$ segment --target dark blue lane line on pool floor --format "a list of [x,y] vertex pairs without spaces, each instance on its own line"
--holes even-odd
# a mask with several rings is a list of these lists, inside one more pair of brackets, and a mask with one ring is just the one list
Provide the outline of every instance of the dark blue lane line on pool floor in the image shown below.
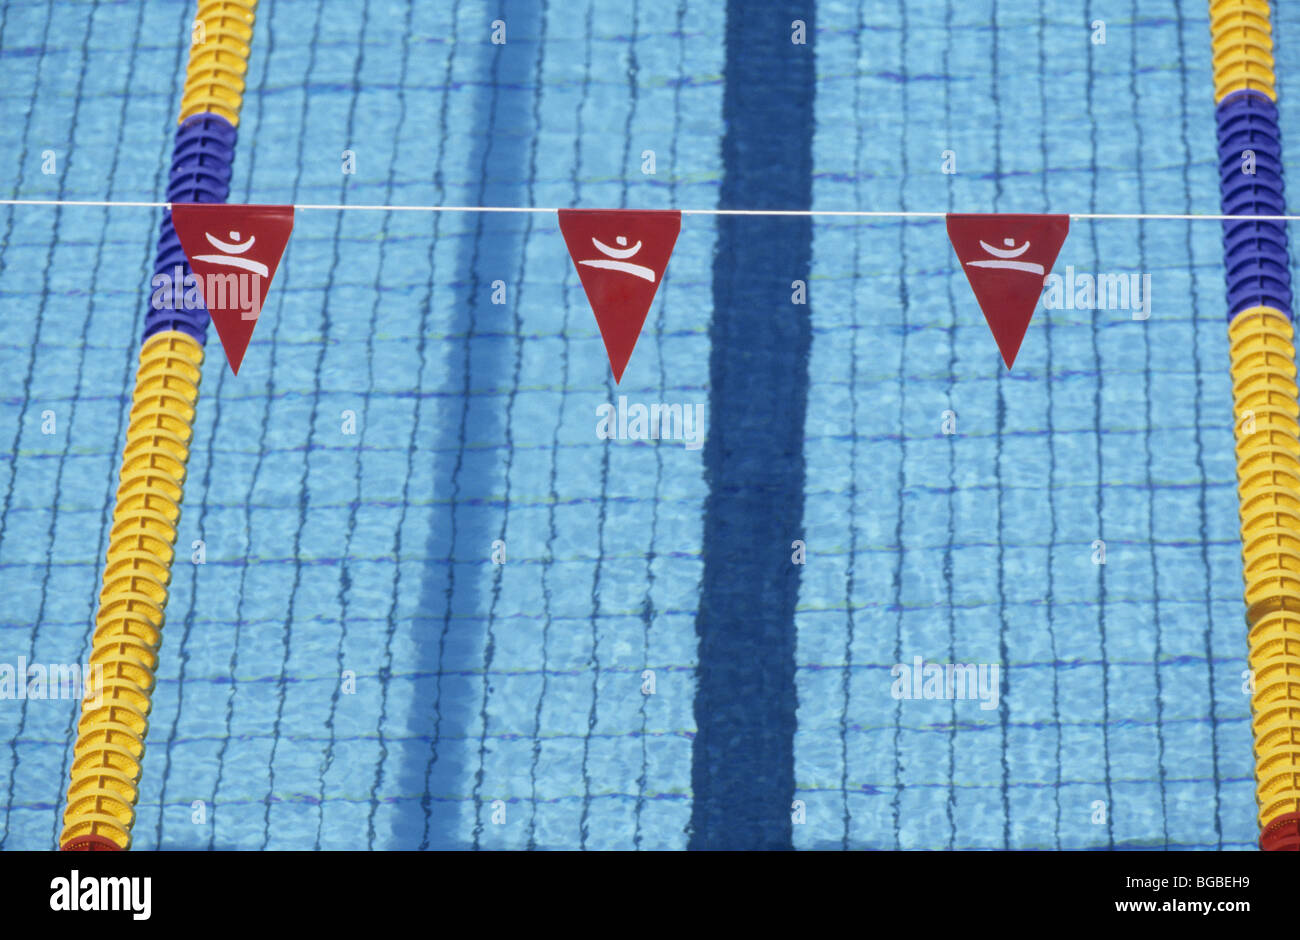
[[[487,685],[494,649],[491,596],[484,596],[473,569],[483,547],[502,535],[501,512],[493,503],[502,499],[493,467],[503,458],[500,450],[471,447],[474,441],[497,441],[507,438],[507,413],[492,396],[474,395],[474,389],[519,388],[518,365],[509,340],[484,342],[484,336],[509,337],[517,332],[504,307],[485,303],[485,286],[501,272],[521,271],[524,225],[505,216],[479,213],[473,238],[462,238],[455,270],[462,279],[453,331],[465,339],[445,344],[445,360],[426,350],[442,376],[442,389],[460,413],[440,426],[434,469],[434,517],[425,551],[428,562],[421,576],[419,611],[410,624],[418,639],[417,675],[435,677],[427,685],[422,681],[407,739],[399,745],[399,793],[422,794],[418,804],[405,804],[390,848],[446,849],[478,848],[486,802],[478,791],[484,776],[482,729],[487,728],[493,687]],[[511,29],[509,46],[468,43],[453,33],[453,49],[469,48],[478,78],[472,113],[481,116],[466,171],[446,166],[446,179],[467,171],[478,183],[476,205],[527,206],[528,145],[532,138],[534,99],[539,92],[539,39],[547,3],[507,0],[499,10]],[[439,140],[448,140],[447,114],[462,106],[453,101],[442,112]],[[464,841],[462,819],[468,813],[476,818],[470,842]],[[430,242],[431,285],[446,274],[433,265],[435,244]],[[440,149],[436,182],[442,194],[444,170]],[[481,686],[457,680],[457,676],[483,676]],[[451,22],[459,23],[461,0],[457,0]],[[455,71],[450,61],[445,72],[448,88]],[[412,434],[422,426],[418,407]],[[434,222],[435,242],[441,228]]]
[[[804,479],[803,448],[811,308],[791,303],[791,281],[808,278],[811,260],[812,220],[786,217],[721,217],[713,275],[714,312],[711,325],[710,416],[704,459],[709,492],[704,525],[704,573],[696,625],[699,645],[692,776],[693,802],[689,846],[693,849],[791,849],[791,803],[794,791],[793,742],[796,723],[794,612],[798,594],[799,567],[791,563],[792,541],[801,537]],[[763,9],[742,0],[728,0],[725,70],[722,208],[811,208],[814,73],[812,9]],[[804,19],[808,45],[792,44],[791,20]]]

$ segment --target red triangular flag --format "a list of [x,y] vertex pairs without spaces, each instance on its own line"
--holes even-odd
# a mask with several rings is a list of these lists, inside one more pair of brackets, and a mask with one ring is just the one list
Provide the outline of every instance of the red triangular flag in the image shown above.
[[558,213],[560,228],[596,318],[616,383],[620,381],[638,338],[679,234],[681,221],[681,211],[647,210],[582,210],[560,209]]
[[237,374],[257,322],[264,299],[274,276],[293,227],[293,206],[220,204],[174,204],[171,209],[173,226],[194,273],[205,305],[215,326],[232,371]]
[[947,232],[1008,369],[1012,366],[1049,274],[1068,232],[1069,215],[948,214]]

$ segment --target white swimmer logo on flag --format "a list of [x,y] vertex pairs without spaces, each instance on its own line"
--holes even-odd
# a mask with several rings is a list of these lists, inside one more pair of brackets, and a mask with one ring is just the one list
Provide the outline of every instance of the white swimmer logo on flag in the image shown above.
[[560,229],[594,313],[616,383],[620,381],[636,343],[679,234],[681,215],[679,211],[643,210],[558,210]]
[[[269,273],[267,265],[239,256],[251,249],[256,240],[255,236],[250,235],[247,242],[239,243],[240,235],[239,231],[231,231],[228,236],[233,240],[233,244],[222,241],[205,231],[204,238],[224,254],[208,254],[195,256],[192,260],[238,268],[258,274],[262,277],[267,277]],[[256,313],[249,316],[245,315],[244,319],[257,319]]]
[[[577,263],[583,266],[624,272],[654,283],[656,275],[654,269],[623,260],[633,257],[642,247],[642,242],[638,241],[633,247],[623,250],[615,249],[606,245],[594,236],[591,241],[598,250],[609,257],[606,259],[584,260]],[[628,238],[620,234],[614,239],[619,246],[626,246]]]
[[999,250],[980,239],[979,244],[987,253],[995,256],[996,260],[981,260],[965,262],[970,266],[1021,271],[1041,275],[1045,274],[1044,266],[1040,264],[1010,260],[1018,257],[1026,252],[1032,244],[1028,241],[1018,248],[1014,248],[1015,238],[1004,238],[1003,242],[1008,250]]

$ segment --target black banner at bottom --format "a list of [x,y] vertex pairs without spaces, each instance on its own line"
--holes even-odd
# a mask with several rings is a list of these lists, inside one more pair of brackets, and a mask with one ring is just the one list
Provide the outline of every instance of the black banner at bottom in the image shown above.
[[1297,868],[1292,853],[876,853],[277,853],[50,853],[0,853],[0,893],[10,914],[85,928],[96,920],[119,931],[137,923],[204,929],[279,924],[337,929],[348,923],[393,928],[419,917],[434,930],[446,918],[498,928],[515,922],[614,926],[625,916],[630,930],[652,918],[659,928],[703,926],[712,919],[735,921],[781,913],[826,928],[846,917],[865,926],[921,917],[928,926],[964,929],[980,924],[1069,925],[1100,919],[1160,924],[1164,917],[1195,917],[1225,930],[1254,921],[1294,921]]

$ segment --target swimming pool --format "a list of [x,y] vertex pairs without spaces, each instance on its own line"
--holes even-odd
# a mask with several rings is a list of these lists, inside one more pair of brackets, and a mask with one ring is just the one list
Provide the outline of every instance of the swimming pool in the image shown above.
[[[731,844],[820,848],[1252,848],[1256,835],[1220,227],[1202,222],[1075,221],[1055,270],[1150,273],[1150,318],[1122,310],[1039,309],[1012,372],[1004,369],[938,220],[812,220],[805,225],[689,215],[628,372],[617,385],[553,215],[302,212],[238,377],[209,340],[134,835],[135,848],[688,848]],[[260,6],[229,200],[248,203],[737,208],[805,193],[816,208],[1014,212],[1217,212],[1208,20],[1200,6],[925,2],[807,4],[808,46],[792,45],[786,10],[704,3],[425,4],[280,0]],[[84,662],[89,646],[159,212],[150,208],[4,207],[0,247],[0,499],[0,662]],[[191,5],[12,2],[1,11],[0,165],[11,166],[9,198],[156,201],[164,189]],[[0,848],[43,849],[56,845],[77,714],[68,701],[0,702]],[[600,440],[595,409],[617,399],[706,405],[708,445]],[[890,691],[913,661],[999,665],[995,699],[900,699]],[[791,66],[751,80],[790,83],[786,96],[755,94],[735,53],[767,38]],[[728,735],[755,735],[752,761],[728,765]],[[1284,48],[1297,14],[1274,9],[1274,40]],[[790,304],[794,280],[806,281],[808,304]],[[507,24],[505,45],[488,41],[495,19]],[[1300,120],[1281,94],[1283,131]]]

